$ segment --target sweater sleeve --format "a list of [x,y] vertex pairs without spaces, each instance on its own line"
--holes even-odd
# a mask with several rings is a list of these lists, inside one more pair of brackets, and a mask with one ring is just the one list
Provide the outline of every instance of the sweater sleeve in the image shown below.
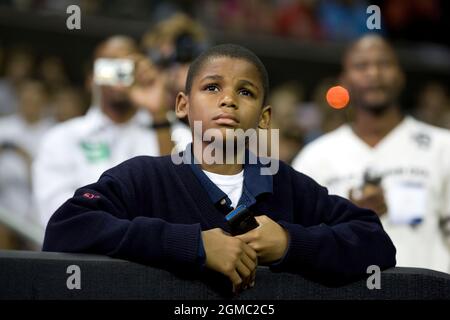
[[200,224],[181,224],[169,223],[161,219],[136,215],[138,204],[134,204],[135,198],[132,188],[114,176],[104,173],[98,182],[78,189],[72,198],[66,201],[52,216],[47,226],[43,247],[44,251],[100,254],[168,268],[174,265],[197,269],[200,264],[198,257],[201,234]]
[[366,275],[367,269],[370,265],[376,265],[383,269],[395,266],[396,262],[395,258],[396,250],[391,240],[384,230],[379,219],[374,212],[357,207],[347,200],[338,196],[329,195],[327,190],[308,177],[299,173],[295,175],[293,183],[297,200],[294,222],[278,221],[288,232],[290,236],[288,249],[283,259],[271,268],[275,271],[287,270],[306,274],[323,281],[345,282]]

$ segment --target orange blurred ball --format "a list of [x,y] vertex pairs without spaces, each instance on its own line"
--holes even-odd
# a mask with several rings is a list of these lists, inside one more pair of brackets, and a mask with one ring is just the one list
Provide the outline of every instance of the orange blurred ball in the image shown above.
[[350,99],[348,91],[344,87],[340,86],[336,86],[332,87],[327,91],[326,98],[327,101],[330,106],[336,109],[341,109],[345,107],[348,103]]

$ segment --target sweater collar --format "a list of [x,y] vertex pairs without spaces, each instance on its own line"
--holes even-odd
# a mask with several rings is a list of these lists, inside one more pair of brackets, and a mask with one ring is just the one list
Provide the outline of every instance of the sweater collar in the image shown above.
[[[267,193],[273,193],[273,179],[272,175],[262,175],[261,170],[264,166],[258,157],[246,149],[245,158],[245,163],[243,164],[244,176],[244,182],[242,195],[239,201],[238,205],[245,205],[248,207],[256,203],[256,198],[261,195]],[[192,150],[192,143],[189,143],[183,153],[183,163],[188,164],[204,189],[206,190],[211,201],[216,205],[218,204],[222,205],[231,206],[231,201],[224,192],[213,183],[202,170],[200,164],[194,157]]]

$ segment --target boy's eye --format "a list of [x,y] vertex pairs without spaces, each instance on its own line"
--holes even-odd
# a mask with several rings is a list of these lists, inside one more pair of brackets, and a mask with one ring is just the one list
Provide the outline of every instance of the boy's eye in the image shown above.
[[246,89],[242,89],[238,92],[241,94],[245,96],[254,97],[254,94],[250,91]]
[[219,89],[217,85],[213,84],[208,84],[210,85],[206,85],[204,88],[205,91],[219,91]]

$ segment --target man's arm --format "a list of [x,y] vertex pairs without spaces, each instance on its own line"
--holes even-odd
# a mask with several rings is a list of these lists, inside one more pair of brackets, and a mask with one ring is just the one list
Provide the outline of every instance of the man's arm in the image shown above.
[[383,229],[379,219],[373,211],[360,208],[343,198],[329,195],[326,188],[319,185],[311,179],[301,174],[297,174],[294,178],[294,190],[298,198],[296,205],[297,215],[297,221],[292,222],[282,221],[277,221],[289,234],[289,243],[287,252],[280,262],[273,266],[274,270],[288,270],[296,272],[304,272],[319,278],[340,281],[345,281],[365,275],[368,266],[376,265],[383,269],[395,266],[395,258],[396,250],[391,240]]

